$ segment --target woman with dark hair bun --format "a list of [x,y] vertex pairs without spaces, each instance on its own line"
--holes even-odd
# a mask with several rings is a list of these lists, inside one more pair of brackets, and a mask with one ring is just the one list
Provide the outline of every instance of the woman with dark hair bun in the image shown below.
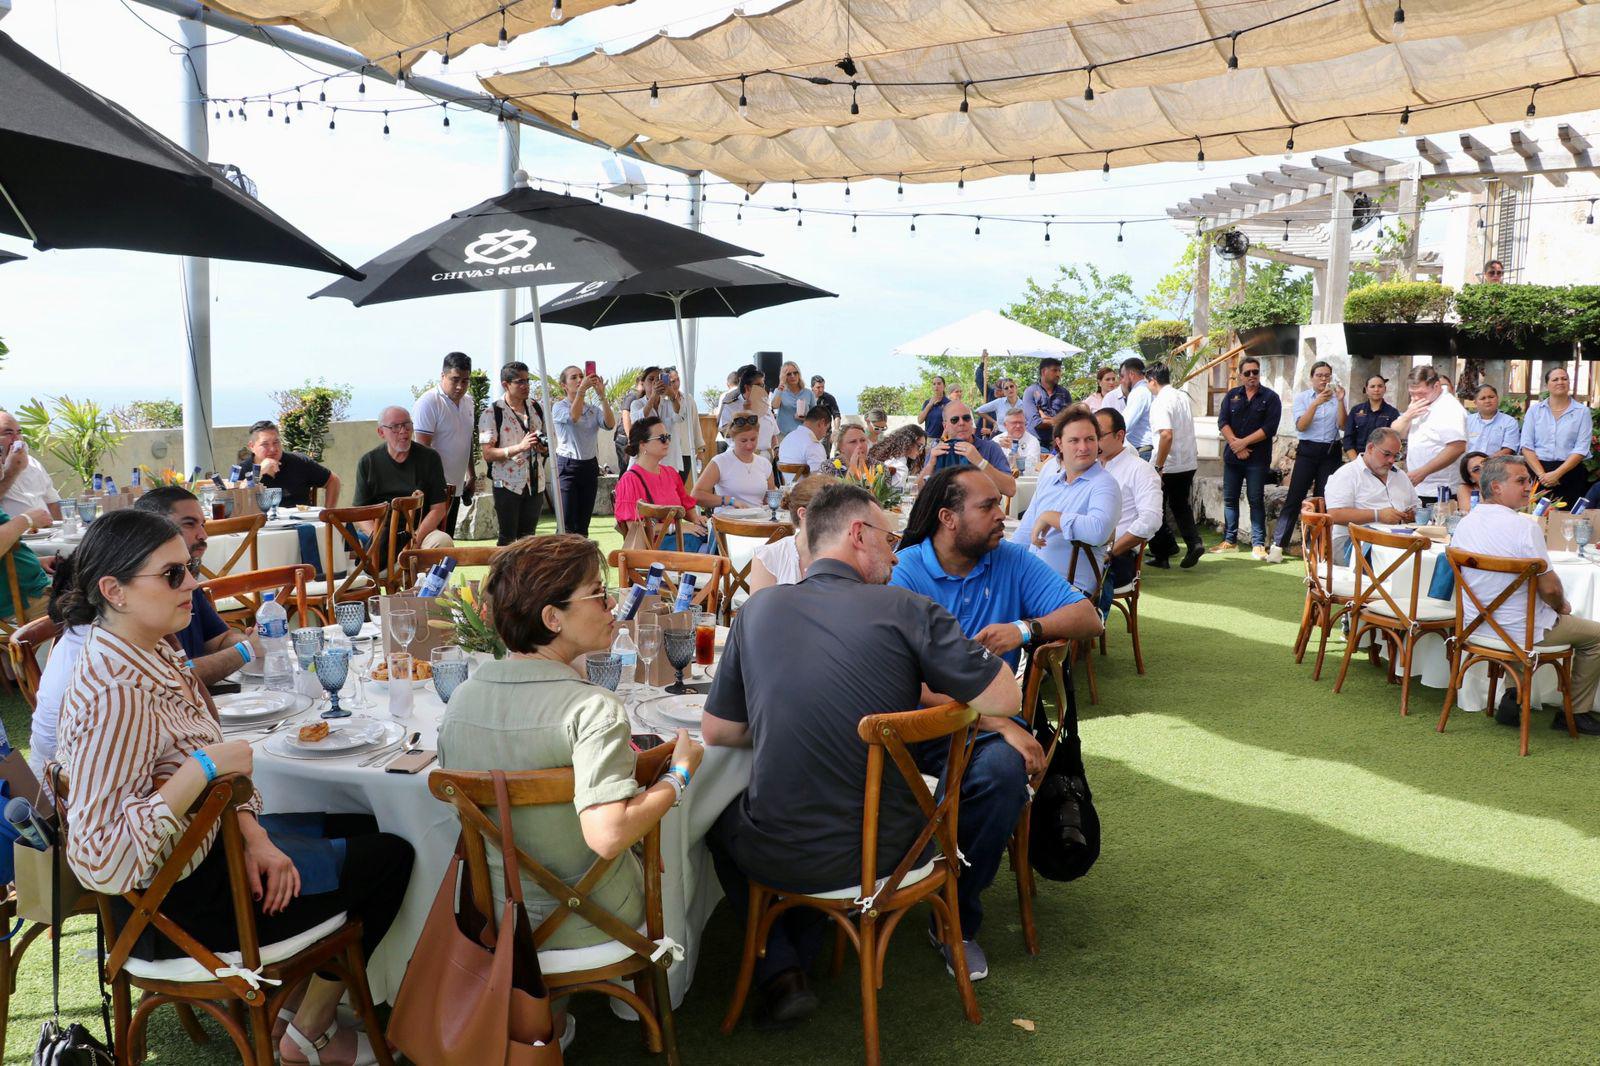
[[618,480],[614,493],[615,517],[620,532],[627,538],[631,526],[639,521],[638,508],[639,503],[684,509],[682,543],[664,540],[661,546],[664,550],[698,551],[705,542],[707,532],[694,499],[685,489],[678,471],[667,461],[671,448],[671,432],[661,418],[652,415],[636,418],[630,431],[627,452],[632,462]]
[[[133,507],[108,513],[91,524],[51,610],[67,627],[88,627],[78,667],[61,707],[58,759],[71,772],[67,860],[84,886],[110,897],[114,924],[120,927],[132,913],[121,893],[149,886],[189,826],[185,813],[217,775],[250,773],[254,761],[248,740],[224,740],[201,685],[170,637],[188,624],[196,585],[189,550],[177,526],[163,515]],[[413,852],[404,839],[376,832],[334,833],[336,818],[328,818],[325,830],[344,839],[297,840],[292,860],[261,825],[259,794],[239,813],[248,886],[257,904],[256,925],[263,946],[284,941],[345,915],[363,922],[362,947],[369,958],[398,912],[410,874]],[[166,897],[162,910],[214,953],[239,950],[226,855],[213,836],[190,862]],[[317,976],[309,979],[292,1018],[285,1018],[278,1051],[285,1065],[372,1063],[367,1033],[338,1027],[335,1014],[344,983]],[[132,953],[145,960],[184,958],[184,953],[155,929],[146,929]]]

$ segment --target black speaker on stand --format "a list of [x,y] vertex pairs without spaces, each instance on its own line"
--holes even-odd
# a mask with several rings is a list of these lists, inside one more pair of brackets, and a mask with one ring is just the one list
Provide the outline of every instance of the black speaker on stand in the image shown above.
[[774,392],[782,386],[781,371],[784,360],[783,353],[774,351],[760,351],[755,354],[754,361],[765,377],[765,385],[769,393]]

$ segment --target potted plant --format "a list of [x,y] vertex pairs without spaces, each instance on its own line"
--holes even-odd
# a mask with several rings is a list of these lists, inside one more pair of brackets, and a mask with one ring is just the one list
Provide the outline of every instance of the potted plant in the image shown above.
[[1349,293],[1345,302],[1344,313],[1347,348],[1351,356],[1448,356],[1454,354],[1457,328],[1442,321],[1453,305],[1454,290],[1439,283],[1395,280],[1367,285]]
[[35,397],[15,410],[23,438],[32,452],[42,460],[47,454],[76,477],[85,490],[91,485],[96,472],[103,472],[103,460],[119,446],[125,435],[115,424],[110,412],[93,401],[75,401],[66,396],[50,398],[49,405]]
[[1243,299],[1218,313],[1216,317],[1219,324],[1234,330],[1254,356],[1299,356],[1300,306],[1291,296],[1275,291],[1247,292]]
[[1154,319],[1139,323],[1134,328],[1133,337],[1142,357],[1148,362],[1166,361],[1173,349],[1185,343],[1190,337],[1190,327],[1186,321],[1168,319]]
[[1456,296],[1461,336],[1457,354],[1472,358],[1522,359],[1557,361],[1571,359],[1573,342],[1580,334],[1596,332],[1596,305],[1586,286],[1576,294],[1571,287],[1524,284],[1477,284],[1464,286]]

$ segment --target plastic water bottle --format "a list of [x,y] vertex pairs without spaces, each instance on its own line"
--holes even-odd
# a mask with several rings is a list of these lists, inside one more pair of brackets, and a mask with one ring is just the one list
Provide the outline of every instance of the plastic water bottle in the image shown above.
[[22,842],[40,851],[47,851],[55,842],[54,834],[50,827],[37,813],[30,802],[25,797],[14,797],[4,806],[4,817],[12,825]]
[[620,628],[616,636],[610,652],[620,658],[623,671],[623,678],[631,678],[637,663],[637,649],[634,641],[627,628]]
[[256,627],[263,653],[263,685],[267,690],[295,692],[294,664],[289,647],[286,611],[275,601],[275,594],[266,593],[262,605],[256,614]]

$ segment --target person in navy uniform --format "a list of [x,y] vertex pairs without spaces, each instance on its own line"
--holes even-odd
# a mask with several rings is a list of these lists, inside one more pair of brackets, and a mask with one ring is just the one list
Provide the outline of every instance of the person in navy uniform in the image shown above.
[[1376,429],[1390,426],[1399,416],[1399,410],[1386,400],[1387,378],[1374,374],[1367,381],[1365,387],[1365,401],[1358,404],[1349,411],[1345,424],[1342,443],[1344,458],[1347,462],[1364,453],[1371,434]]
[[1274,440],[1281,418],[1281,400],[1277,393],[1261,384],[1261,364],[1257,358],[1246,356],[1239,364],[1240,385],[1230,390],[1222,401],[1217,424],[1228,449],[1223,453],[1224,539],[1214,550],[1220,553],[1237,550],[1240,489],[1245,488],[1250,509],[1252,552],[1257,559],[1266,560],[1266,514],[1264,490]]

